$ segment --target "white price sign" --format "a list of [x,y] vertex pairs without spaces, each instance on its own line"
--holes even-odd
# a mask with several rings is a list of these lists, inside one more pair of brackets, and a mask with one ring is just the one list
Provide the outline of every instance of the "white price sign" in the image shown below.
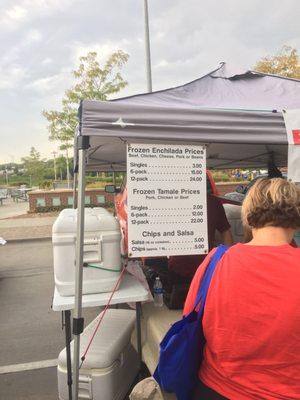
[[137,144],[127,144],[127,177],[128,199],[128,249],[129,257],[142,257],[204,254],[208,252],[206,190],[206,146],[187,145]]

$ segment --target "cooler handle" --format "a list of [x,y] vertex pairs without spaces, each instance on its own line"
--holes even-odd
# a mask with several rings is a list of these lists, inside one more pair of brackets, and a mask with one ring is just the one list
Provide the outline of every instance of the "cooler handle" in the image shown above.
[[102,262],[102,240],[97,238],[92,238],[94,239],[84,239],[83,252],[83,259],[84,263],[97,262],[99,263]]

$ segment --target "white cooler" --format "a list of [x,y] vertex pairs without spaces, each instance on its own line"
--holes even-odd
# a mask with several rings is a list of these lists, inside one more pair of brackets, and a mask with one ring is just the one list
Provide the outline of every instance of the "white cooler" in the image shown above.
[[[119,224],[115,217],[104,208],[86,208],[85,213],[83,259],[85,265],[83,269],[83,294],[108,292],[112,291],[119,277],[121,266],[120,244],[121,236]],[[75,259],[77,220],[77,209],[63,209],[53,225],[52,234],[55,284],[58,291],[61,296],[75,295]]]
[[[109,309],[102,322],[99,329],[96,334],[85,360],[79,372],[79,399],[106,400],[123,400],[134,381],[139,369],[138,355],[131,343],[131,336],[135,323],[135,311],[129,310],[121,310]],[[60,400],[68,400],[67,372],[66,361],[66,352],[64,348],[60,354],[58,360],[58,391]],[[87,326],[81,336],[80,351],[81,357],[85,350],[101,314]],[[73,356],[74,344],[72,340],[71,345],[71,355]]]

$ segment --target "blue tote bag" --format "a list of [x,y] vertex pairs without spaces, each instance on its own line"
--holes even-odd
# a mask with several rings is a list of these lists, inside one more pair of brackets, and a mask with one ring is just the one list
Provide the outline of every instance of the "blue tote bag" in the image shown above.
[[198,378],[198,372],[202,361],[205,339],[203,334],[202,319],[208,290],[216,265],[228,248],[225,244],[218,246],[207,267],[202,278],[196,299],[193,311],[189,314],[173,324],[160,344],[160,355],[158,365],[153,376],[163,390],[167,392],[175,393],[178,400],[191,400]]

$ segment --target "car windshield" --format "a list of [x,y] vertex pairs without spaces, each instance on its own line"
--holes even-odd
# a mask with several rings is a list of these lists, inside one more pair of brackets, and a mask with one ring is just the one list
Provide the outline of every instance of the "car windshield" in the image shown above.
[[246,188],[245,194],[246,193],[247,193],[250,188],[257,182],[257,180],[265,178],[267,178],[267,175],[261,175],[263,176],[259,176],[254,179],[251,181],[249,183]]
[[[260,175],[255,178],[251,181],[249,183],[246,187],[245,193],[247,193],[250,188],[256,183],[258,179],[268,178],[268,175],[266,174],[264,175]],[[282,174],[282,178],[287,179],[287,175],[288,174],[284,173]]]

